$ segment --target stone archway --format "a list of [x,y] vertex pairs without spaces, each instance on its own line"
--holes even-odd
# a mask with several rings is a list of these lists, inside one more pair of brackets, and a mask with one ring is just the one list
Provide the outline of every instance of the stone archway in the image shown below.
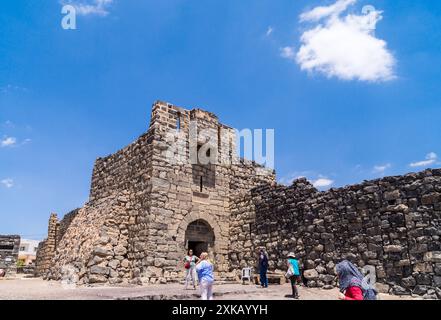
[[203,252],[214,252],[215,237],[214,232],[210,225],[204,219],[200,219],[192,222],[188,225],[185,234],[185,246],[187,250],[192,249],[195,255],[199,256]]
[[228,241],[227,236],[222,233],[219,224],[213,215],[203,212],[189,212],[179,223],[172,232],[173,237],[176,242],[177,248],[179,252],[186,252],[186,238],[188,227],[197,221],[202,221],[209,226],[214,236],[214,243],[208,250],[210,257],[215,262],[217,272],[228,272],[228,265],[227,261],[228,257]]
[[200,220],[204,221],[211,229],[214,235],[214,239],[213,250],[216,253],[226,253],[226,248],[223,246],[221,246],[222,241],[221,230],[218,224],[210,215],[191,212],[183,219],[177,228],[175,232],[176,242],[181,248],[185,248],[186,242],[186,233],[189,225],[194,222]]

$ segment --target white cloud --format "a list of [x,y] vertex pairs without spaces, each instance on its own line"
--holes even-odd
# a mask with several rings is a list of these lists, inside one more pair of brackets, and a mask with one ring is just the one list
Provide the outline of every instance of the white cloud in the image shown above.
[[330,6],[320,6],[301,14],[300,19],[301,22],[310,21],[318,21],[321,19],[328,17],[336,17],[347,9],[347,7],[355,3],[357,0],[341,0]]
[[0,93],[5,94],[16,92],[28,92],[28,89],[26,88],[14,85],[8,84],[8,85],[1,87],[0,88]]
[[289,59],[295,59],[296,56],[295,51],[293,47],[285,47],[280,49],[280,53],[281,57]]
[[25,145],[32,142],[32,140],[28,138],[24,140],[23,140],[21,144],[24,145]]
[[378,165],[374,166],[373,170],[373,174],[374,173],[384,174],[384,173],[387,169],[391,168],[391,164],[389,163],[382,165]]
[[433,152],[430,152],[430,153],[426,155],[426,159],[422,161],[414,162],[409,164],[411,168],[412,167],[426,167],[434,164],[437,162],[438,158],[437,154]]
[[334,182],[333,180],[323,177],[312,182],[314,186],[314,187],[319,188],[323,188],[331,186]]
[[14,186],[14,182],[13,179],[9,178],[8,178],[1,180],[0,183],[4,185],[8,189],[13,187]]
[[269,26],[266,32],[266,36],[270,36],[273,32],[274,30],[272,26]]
[[394,56],[389,52],[386,41],[377,38],[374,33],[377,24],[382,18],[382,12],[374,9],[366,10],[366,14],[347,14],[342,16],[349,6],[355,4],[357,0],[340,0],[328,7],[321,6],[304,13],[300,17],[300,22],[311,22],[317,24],[303,33],[300,40],[302,44],[296,55],[296,61],[304,71],[321,73],[329,77],[334,77],[345,80],[356,80],[374,82],[391,80],[395,78],[394,69],[396,62]]
[[0,141],[0,146],[3,147],[11,147],[15,145],[17,141],[18,140],[14,137],[4,137],[3,140]]
[[68,4],[74,6],[78,15],[84,15],[82,16],[91,15],[107,16],[109,13],[108,8],[113,2],[113,0],[62,0],[61,4],[65,5]]
[[15,128],[15,125],[12,121],[8,120],[4,122],[3,127],[8,128]]

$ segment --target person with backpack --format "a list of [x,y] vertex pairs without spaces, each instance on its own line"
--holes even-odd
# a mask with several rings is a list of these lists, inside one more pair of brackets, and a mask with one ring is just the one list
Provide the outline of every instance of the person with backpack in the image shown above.
[[194,290],[196,289],[196,273],[195,266],[199,259],[197,256],[193,255],[193,250],[189,249],[187,254],[184,258],[184,267],[186,271],[185,278],[185,290],[187,290],[189,282],[191,281],[193,286]]
[[295,256],[296,255],[292,252],[288,254],[287,264],[288,268],[286,275],[286,279],[287,277],[290,281],[292,290],[292,295],[294,299],[299,299],[299,295],[297,287],[297,283],[299,280],[300,274],[300,270],[299,263]]
[[358,269],[355,265],[348,261],[345,260],[336,265],[336,269],[338,277],[340,291],[339,296],[339,300],[376,300],[377,293]]
[[260,280],[260,284],[262,288],[268,288],[268,280],[267,276],[268,266],[268,257],[264,250],[262,249],[261,248],[259,255],[259,266]]

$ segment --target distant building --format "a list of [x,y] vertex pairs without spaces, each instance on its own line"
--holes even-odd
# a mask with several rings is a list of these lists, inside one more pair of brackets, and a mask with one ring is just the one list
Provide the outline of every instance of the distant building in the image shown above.
[[35,240],[22,239],[20,243],[19,250],[18,260],[21,265],[26,266],[35,262],[37,249],[40,242],[41,241]]

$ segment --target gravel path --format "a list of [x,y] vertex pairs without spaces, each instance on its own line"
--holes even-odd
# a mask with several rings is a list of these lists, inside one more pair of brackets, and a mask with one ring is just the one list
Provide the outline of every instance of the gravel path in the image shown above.
[[[22,279],[0,280],[0,300],[10,300],[14,299],[29,300],[114,300],[119,299],[126,300],[131,299],[135,300],[186,299],[199,299],[198,290],[184,290],[183,285],[177,284],[144,286],[108,287],[86,287],[74,288],[70,286],[65,286],[58,282],[49,282],[38,278],[34,279]],[[267,289],[262,289],[252,285],[231,284],[215,285],[215,299],[220,300],[277,300],[292,299],[284,296],[290,294],[290,288],[289,284],[271,286]],[[337,289],[328,290],[300,287],[299,289],[301,300],[333,300],[337,299],[338,293]],[[411,297],[401,297],[386,295],[380,295],[380,299],[388,300],[411,299]]]

